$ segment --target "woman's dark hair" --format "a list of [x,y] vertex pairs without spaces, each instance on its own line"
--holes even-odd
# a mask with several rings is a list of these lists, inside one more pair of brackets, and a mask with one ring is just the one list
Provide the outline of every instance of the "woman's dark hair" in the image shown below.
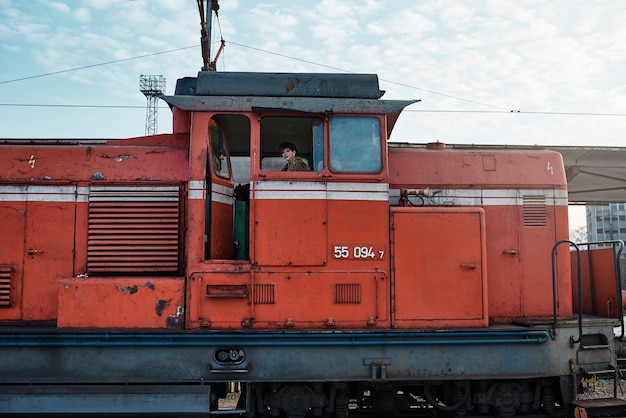
[[279,150],[281,153],[283,152],[285,148],[289,148],[290,150],[298,152],[296,147],[293,143],[289,142],[282,142],[279,146]]

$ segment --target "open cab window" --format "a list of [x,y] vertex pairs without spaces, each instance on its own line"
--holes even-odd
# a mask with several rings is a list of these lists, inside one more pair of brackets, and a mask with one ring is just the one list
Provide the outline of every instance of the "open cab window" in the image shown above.
[[285,168],[286,162],[281,153],[280,146],[284,143],[291,143],[296,149],[296,156],[302,159],[306,165],[302,167],[302,171],[320,172],[324,166],[324,137],[323,120],[319,117],[300,117],[266,116],[260,120],[261,140],[261,171],[281,171]]

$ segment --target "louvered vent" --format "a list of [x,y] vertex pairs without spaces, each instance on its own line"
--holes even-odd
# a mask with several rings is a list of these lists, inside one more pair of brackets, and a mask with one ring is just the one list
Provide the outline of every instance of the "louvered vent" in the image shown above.
[[274,284],[254,284],[254,304],[275,304],[274,293]]
[[88,244],[87,269],[89,274],[153,274],[158,273],[167,274],[178,273],[182,264],[180,260],[180,191],[178,186],[146,187],[129,187],[91,187],[89,197]]
[[524,226],[533,227],[545,227],[547,218],[546,207],[546,200],[545,196],[538,196],[530,195],[528,196],[523,196],[523,216]]
[[361,288],[360,284],[356,283],[349,283],[347,284],[335,284],[335,303],[339,304],[342,303],[361,303]]
[[0,307],[7,307],[12,306],[12,300],[13,278],[13,270],[12,266],[0,266]]

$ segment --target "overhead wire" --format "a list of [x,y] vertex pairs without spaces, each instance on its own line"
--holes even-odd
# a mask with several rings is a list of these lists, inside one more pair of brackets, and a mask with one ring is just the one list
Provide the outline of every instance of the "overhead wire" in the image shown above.
[[35,75],[15,79],[0,81],[0,85],[5,84],[22,81],[38,78],[81,70],[107,65],[150,57],[179,51],[198,47],[196,45],[169,50],[163,51],[131,57],[94,64],[57,71]]
[[[491,108],[496,110],[452,110],[420,109],[405,109],[404,112],[441,113],[484,113],[507,114],[513,113],[522,114],[547,115],[596,116],[625,117],[626,113],[611,113],[573,112],[525,111],[517,109],[511,110],[501,107],[456,96],[385,79],[379,80],[392,84],[436,95]],[[60,74],[124,62],[196,48],[196,45],[179,48],[110,61],[35,75],[8,80],[0,81],[0,85]],[[349,70],[275,52],[235,42],[229,40],[229,44],[292,60],[347,73],[354,73]],[[101,105],[44,104],[24,104],[0,103],[0,107],[44,107],[93,108],[145,108],[145,106]],[[221,27],[219,19],[216,20],[221,36]]]

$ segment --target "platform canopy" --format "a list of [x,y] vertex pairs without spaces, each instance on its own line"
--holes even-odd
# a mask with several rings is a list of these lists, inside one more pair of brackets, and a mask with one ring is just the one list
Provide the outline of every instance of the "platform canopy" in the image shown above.
[[566,170],[568,185],[568,198],[569,202],[592,203],[626,202],[626,147],[592,147],[570,146],[546,146],[545,148],[557,151],[562,154]]

